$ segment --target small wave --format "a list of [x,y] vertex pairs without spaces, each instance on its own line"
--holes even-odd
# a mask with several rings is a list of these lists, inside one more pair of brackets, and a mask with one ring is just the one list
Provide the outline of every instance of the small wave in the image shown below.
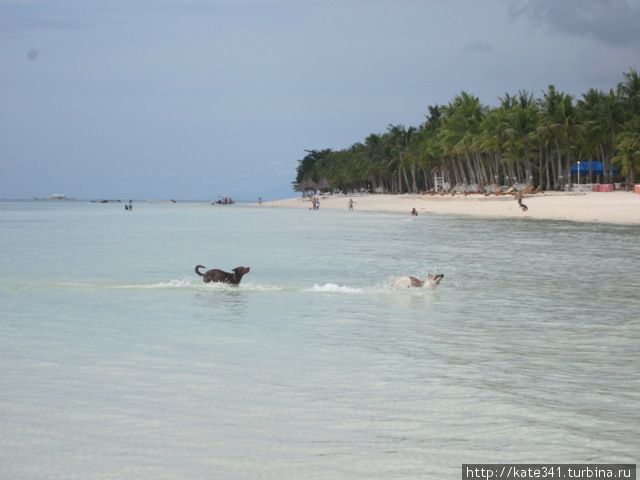
[[94,287],[98,287],[112,289],[135,290],[170,290],[193,289],[200,289],[204,287],[204,284],[196,282],[192,279],[185,277],[178,278],[166,281],[147,283],[112,284],[94,285]]
[[138,284],[116,285],[112,286],[112,288],[119,289],[176,289],[193,288],[197,286],[191,281],[185,278],[175,279],[164,282],[161,282],[149,284]]
[[260,292],[279,291],[283,289],[281,286],[245,283],[238,285],[232,285],[224,283],[205,283],[197,279],[183,278],[185,277],[162,282],[149,284],[127,285],[118,286],[113,288],[132,289],[191,289],[212,291],[255,291]]
[[346,286],[342,286],[332,283],[328,283],[321,285],[315,284],[311,289],[307,290],[312,292],[331,293],[336,293],[357,294],[364,293],[364,290],[360,288],[355,288]]
[[339,285],[334,283],[316,284],[313,287],[302,290],[306,292],[343,294],[354,295],[391,295],[395,296],[399,293],[404,293],[421,296],[428,292],[432,292],[435,290],[429,287],[415,288],[409,288],[408,281],[406,283],[400,282],[392,282],[385,284],[379,284],[361,287],[352,287],[344,285]]
[[164,281],[143,283],[126,283],[91,281],[84,282],[70,281],[13,283],[10,287],[19,290],[35,288],[40,289],[98,290],[146,290],[150,291],[157,290],[227,292],[256,292],[260,293],[279,292],[305,292],[355,295],[360,294],[388,294],[401,291],[412,291],[416,293],[434,290],[428,287],[418,288],[409,288],[409,283],[407,277],[391,277],[386,283],[360,287],[355,287],[333,283],[315,284],[311,287],[299,285],[282,285],[253,283],[249,282],[238,285],[233,285],[222,283],[204,283],[199,278],[181,277]]
[[121,283],[109,281],[60,281],[44,282],[40,281],[30,282],[18,282],[7,285],[11,288],[18,290],[33,289],[93,290],[187,290],[210,291],[243,291],[264,292],[281,291],[286,289],[277,285],[245,283],[240,285],[231,285],[223,283],[205,283],[198,279],[194,279],[186,277],[181,277],[165,281],[144,283]]
[[[286,289],[281,286],[276,285],[260,284],[245,283],[236,288],[239,288],[243,290],[262,292],[282,291]],[[234,288],[236,287],[231,287]]]
[[396,290],[405,290],[409,289],[413,291],[433,291],[437,288],[433,286],[426,280],[422,287],[412,287],[410,278],[406,276],[399,277],[391,276],[389,279],[389,288]]
[[239,285],[235,285],[224,283],[213,283],[215,282],[206,283],[196,281],[197,288],[201,288],[206,290],[223,291],[240,291],[263,292],[281,291],[286,289],[284,287],[276,285],[247,283],[242,283]]
[[406,289],[410,287],[411,283],[408,277],[405,276],[401,277],[395,277],[393,276],[389,278],[389,284],[390,288],[397,289]]

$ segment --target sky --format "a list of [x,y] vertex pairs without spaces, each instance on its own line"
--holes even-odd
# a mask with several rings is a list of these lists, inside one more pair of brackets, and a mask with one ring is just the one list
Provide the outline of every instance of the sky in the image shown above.
[[463,90],[477,96],[487,105],[497,105],[499,96],[525,89],[537,95],[550,84],[579,98],[589,87],[607,90],[616,86],[630,67],[640,69],[640,0],[86,0],[0,0],[0,199],[43,197],[55,192],[82,199],[150,199],[213,200],[222,195],[247,200],[291,197],[297,164],[308,149],[343,149],[373,133],[383,133],[391,123],[417,126],[425,120],[429,105],[446,104]]

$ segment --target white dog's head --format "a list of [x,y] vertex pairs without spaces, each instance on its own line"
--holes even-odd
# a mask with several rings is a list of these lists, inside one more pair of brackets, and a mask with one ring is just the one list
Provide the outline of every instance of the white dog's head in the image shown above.
[[434,288],[439,285],[444,276],[444,274],[428,274],[427,279],[428,283],[431,288]]

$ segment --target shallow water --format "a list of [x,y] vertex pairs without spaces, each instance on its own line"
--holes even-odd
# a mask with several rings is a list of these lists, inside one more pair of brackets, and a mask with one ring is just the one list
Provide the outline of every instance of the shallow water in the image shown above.
[[[131,213],[120,205],[73,202],[0,202],[0,479],[134,478],[138,479],[459,478],[461,463],[488,462],[637,463],[640,449],[640,282],[637,271],[640,228],[557,222],[491,220],[441,216],[411,216],[341,211],[312,211],[195,204],[135,204]],[[252,267],[239,288],[205,284],[192,272],[196,263],[228,270],[241,264]],[[438,289],[407,289],[394,287],[394,276],[425,276],[429,271],[446,273]]]

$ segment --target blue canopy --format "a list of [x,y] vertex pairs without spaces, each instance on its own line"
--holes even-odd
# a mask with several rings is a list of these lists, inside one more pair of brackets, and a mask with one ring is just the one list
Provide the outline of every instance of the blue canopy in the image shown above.
[[[602,175],[605,173],[602,161],[584,160],[580,162],[579,169],[580,175],[589,175],[590,171],[594,175]],[[615,175],[619,175],[619,169],[610,165],[607,173]],[[577,176],[578,172],[578,164],[574,163],[571,168],[571,173]]]

